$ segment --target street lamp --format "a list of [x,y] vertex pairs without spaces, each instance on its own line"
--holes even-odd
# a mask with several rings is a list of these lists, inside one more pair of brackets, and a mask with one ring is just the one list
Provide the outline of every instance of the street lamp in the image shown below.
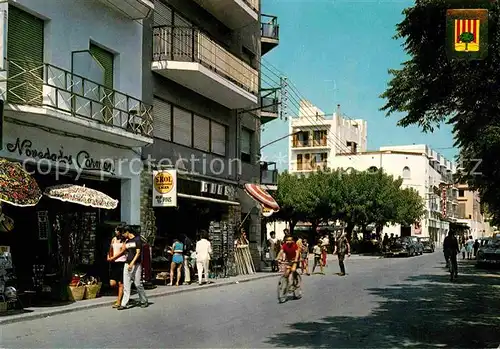
[[287,138],[291,136],[293,136],[302,132],[300,129],[297,129],[295,132],[288,134],[272,141],[262,146],[261,146],[259,150],[261,150],[266,147],[273,144],[278,142],[279,141]]

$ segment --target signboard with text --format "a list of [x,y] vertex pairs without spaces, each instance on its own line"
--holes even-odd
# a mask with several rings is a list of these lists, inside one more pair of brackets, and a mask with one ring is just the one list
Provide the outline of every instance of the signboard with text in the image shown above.
[[162,170],[160,171],[153,171],[153,194],[152,203],[153,207],[177,207],[177,175],[176,170]]

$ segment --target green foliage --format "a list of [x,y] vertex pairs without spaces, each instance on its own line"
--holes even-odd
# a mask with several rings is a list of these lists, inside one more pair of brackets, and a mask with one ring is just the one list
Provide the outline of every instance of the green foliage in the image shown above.
[[[414,6],[403,11],[404,19],[396,27],[396,38],[404,41],[404,48],[410,59],[402,64],[401,68],[388,71],[392,76],[387,89],[382,95],[386,102],[382,109],[389,115],[396,113],[404,113],[397,124],[404,127],[417,124],[424,132],[431,131],[444,122],[452,124],[456,144],[461,150],[461,180],[467,182],[471,188],[478,189],[483,200],[489,204],[490,212],[494,217],[500,218],[500,184],[500,159],[497,155],[500,149],[500,2],[490,2],[487,7],[489,11],[488,55],[486,59],[479,61],[449,60],[446,54],[446,10],[455,6],[452,2],[441,0],[417,0]],[[475,1],[460,6],[460,8],[485,8],[485,4],[478,5]],[[481,166],[475,167],[478,163],[477,159],[482,159]],[[464,33],[463,40],[468,39]]]
[[424,202],[417,193],[408,189],[401,189],[402,180],[386,174],[382,171],[370,172],[354,171],[348,174],[340,171],[318,171],[305,176],[297,176],[286,172],[281,174],[278,179],[278,189],[274,195],[281,208],[279,212],[273,215],[274,219],[288,221],[292,227],[299,221],[307,221],[315,225],[320,223],[338,219],[350,226],[366,227],[370,224],[375,224],[379,227],[397,223],[410,224],[416,221],[424,214]]

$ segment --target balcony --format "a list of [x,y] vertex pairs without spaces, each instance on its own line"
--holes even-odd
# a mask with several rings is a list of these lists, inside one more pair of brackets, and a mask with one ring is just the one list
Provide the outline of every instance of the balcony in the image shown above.
[[276,163],[272,162],[261,162],[260,165],[261,170],[260,181],[261,185],[263,185],[265,190],[276,190],[277,188],[278,175],[278,171],[276,168]]
[[6,104],[5,109],[6,115],[17,120],[96,139],[104,139],[109,142],[131,147],[138,147],[152,143],[153,120],[150,106],[146,105],[138,99],[108,88],[100,84],[50,64],[45,63],[9,60],[8,65],[8,77],[0,80],[0,92]]
[[154,5],[152,0],[97,0],[110,8],[132,20],[140,20],[148,17],[150,13],[154,12]]
[[326,136],[321,139],[307,140],[300,141],[302,140],[293,139],[292,143],[292,147],[295,148],[313,148],[328,147],[327,140]]
[[258,22],[259,4],[259,0],[193,0],[196,2],[229,28],[233,30],[244,27],[254,22]]
[[260,99],[261,103],[261,124],[264,124],[278,118],[279,110],[279,106],[278,89],[261,89],[261,95]]
[[328,165],[327,161],[323,161],[317,162],[312,161],[310,162],[296,162],[294,166],[293,166],[295,171],[313,171],[322,170],[328,167]]
[[276,47],[279,43],[279,27],[276,16],[272,16],[261,14],[261,54],[264,55]]
[[157,73],[231,109],[254,107],[258,104],[259,75],[257,70],[229,52],[198,29],[190,27],[164,26],[158,26],[153,28],[154,39],[153,44],[153,55],[152,70]]

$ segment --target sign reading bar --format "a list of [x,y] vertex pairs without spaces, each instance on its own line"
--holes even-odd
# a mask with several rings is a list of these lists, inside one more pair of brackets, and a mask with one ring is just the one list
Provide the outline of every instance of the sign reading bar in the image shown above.
[[160,171],[153,171],[153,207],[177,207],[177,175],[176,170],[162,170]]
[[447,54],[450,59],[454,58],[468,60],[482,60],[486,58],[488,54],[488,9],[448,9],[446,16],[446,26],[447,24],[446,42]]

